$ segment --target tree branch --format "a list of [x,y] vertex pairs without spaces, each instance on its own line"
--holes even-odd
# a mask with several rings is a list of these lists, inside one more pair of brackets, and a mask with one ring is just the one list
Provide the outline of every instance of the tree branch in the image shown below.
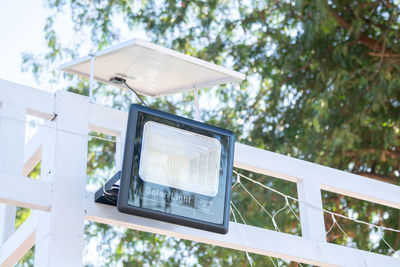
[[[383,56],[386,57],[400,56],[400,54],[396,54],[391,52],[387,49],[385,47],[382,43],[376,40],[372,39],[367,36],[362,32],[360,32],[357,38],[357,40],[361,42],[361,43],[375,52],[374,56],[379,55],[379,56],[384,55],[389,55],[387,56]],[[348,31],[351,29],[351,24],[345,20],[339,15],[336,12],[333,8],[328,5],[327,4],[327,8],[329,12],[339,25],[343,28]],[[385,51],[385,50],[389,52],[390,53],[384,53],[381,51]]]
[[380,160],[384,162],[386,162],[388,159],[389,158],[393,159],[398,158],[400,159],[400,151],[384,150],[381,151],[374,148],[366,148],[359,151],[349,151],[344,154],[347,156],[354,156],[359,154],[360,153],[380,153]]
[[385,53],[381,54],[383,53],[370,52],[369,55],[377,57],[393,58],[397,58],[400,57],[400,54],[395,54]]
[[386,5],[390,8],[392,9],[393,7],[393,5],[387,0],[385,0]]

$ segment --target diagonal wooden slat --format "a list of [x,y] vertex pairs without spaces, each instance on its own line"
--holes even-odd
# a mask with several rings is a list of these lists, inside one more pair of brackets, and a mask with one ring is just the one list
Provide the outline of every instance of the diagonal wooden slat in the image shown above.
[[32,213],[26,220],[8,239],[0,248],[0,267],[11,267],[15,265],[33,246],[35,242],[36,228],[36,213],[32,211]]
[[23,173],[22,171],[23,176],[27,176],[35,167],[40,161],[42,156],[42,152],[43,144],[45,141],[45,135],[43,129],[44,128],[40,128],[31,138],[27,143],[25,146],[24,153],[24,158]]

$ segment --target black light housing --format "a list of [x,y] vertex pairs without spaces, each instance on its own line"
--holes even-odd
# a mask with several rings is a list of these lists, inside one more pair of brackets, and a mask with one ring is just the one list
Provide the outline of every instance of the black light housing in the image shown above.
[[[234,132],[135,104],[130,107],[129,112],[122,171],[118,173],[97,192],[95,197],[97,202],[115,205],[117,201],[118,210],[122,212],[220,233],[228,232],[234,148]],[[115,183],[120,177],[120,183],[118,197],[116,202],[116,187]]]

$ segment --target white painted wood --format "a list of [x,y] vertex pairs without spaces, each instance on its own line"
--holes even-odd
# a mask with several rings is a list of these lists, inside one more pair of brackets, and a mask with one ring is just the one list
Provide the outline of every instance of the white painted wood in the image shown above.
[[[83,96],[69,93],[65,91],[59,91],[56,95],[56,112],[58,115],[55,121],[57,129],[56,132],[54,167],[52,171],[53,175],[52,208],[48,220],[42,221],[43,225],[39,225],[37,241],[41,239],[40,243],[36,243],[35,265],[41,267],[56,266],[60,267],[67,266],[79,266],[82,264],[84,225],[84,203],[86,180],[88,119],[87,121],[88,108],[88,98]],[[50,231],[46,238],[45,231],[50,228]]]
[[26,126],[24,122],[26,117],[26,108],[12,104],[8,102],[2,102],[1,108],[0,119],[0,171],[15,174],[22,174],[24,146],[25,134],[25,130]]
[[300,213],[301,224],[302,236],[306,238],[322,242],[326,242],[326,238],[325,225],[322,207],[322,202],[320,186],[319,182],[307,179],[297,183],[298,194]]
[[52,119],[54,116],[54,94],[41,90],[7,81],[0,79],[0,102],[6,102],[17,105],[21,107],[25,107],[28,114],[46,119]]
[[[1,107],[0,118],[0,172],[9,174],[20,175],[22,174],[24,149],[25,131],[25,123],[21,122],[25,120],[26,116],[26,108],[18,106],[6,101],[2,101]],[[16,207],[11,205],[0,204],[0,243],[5,242],[14,231]],[[5,184],[3,189],[11,191],[11,187]],[[0,183],[4,183],[3,179]]]
[[26,220],[15,232],[0,248],[0,267],[11,267],[19,261],[33,246],[35,242],[36,226],[37,223],[36,218],[36,212],[32,212],[30,216]]
[[93,200],[95,195],[91,192],[86,192],[87,196],[86,207],[86,219],[92,221],[148,232],[176,237],[223,247],[269,256],[316,265],[333,266],[399,266],[400,260],[390,257],[346,247],[283,233],[251,226],[231,222],[228,233],[224,235],[172,224],[146,218],[120,213],[115,207],[96,203]]
[[5,204],[1,203],[3,204],[0,204],[0,221],[1,223],[0,228],[1,226],[0,231],[1,243],[3,243],[13,234],[14,230],[16,211],[16,207],[12,205],[10,204],[12,203]]
[[356,175],[320,165],[286,156],[238,143],[235,144],[235,155],[234,166],[240,168],[260,173],[293,182],[297,182],[308,179],[318,181],[321,185],[321,189],[369,201],[400,209],[400,187],[398,186]]
[[[234,167],[243,169],[266,175],[278,178],[292,182],[299,182],[301,179],[297,174],[282,172],[288,165],[286,160],[291,158],[279,154],[256,148],[247,145],[236,143],[235,146]],[[274,166],[277,162],[279,166]]]
[[114,136],[120,136],[120,135],[126,127],[127,120],[128,116],[127,112],[125,112],[95,104],[89,104],[88,118],[89,122],[89,128],[90,130]]
[[42,156],[42,152],[43,144],[45,140],[46,136],[45,135],[45,129],[41,128],[38,129],[38,130],[25,145],[24,155],[23,176],[26,176],[30,174],[30,173],[40,161]]
[[45,138],[41,146],[42,147],[41,160],[40,176],[40,180],[50,182],[52,182],[53,176],[53,172],[55,156],[56,133],[56,121],[46,121],[44,125],[40,130]]
[[4,203],[0,204],[0,223],[1,221],[0,228],[0,233],[1,243],[3,243],[12,235],[14,231],[15,221],[16,211],[16,207],[11,204],[13,203],[2,204]]
[[43,210],[47,211],[50,210],[51,204],[51,184],[47,182],[32,179],[18,175],[0,173],[0,203],[23,207],[27,208]]
[[[44,124],[49,127],[43,127],[41,131],[45,133],[46,139],[42,146],[42,157],[40,173],[40,180],[52,183],[53,180],[55,155],[56,135],[56,121],[48,121]],[[37,211],[38,216],[37,223],[36,239],[35,240],[36,246],[34,259],[35,261],[35,266],[41,266],[46,264],[49,251],[50,242],[49,238],[51,222],[51,214],[47,212],[41,211]]]

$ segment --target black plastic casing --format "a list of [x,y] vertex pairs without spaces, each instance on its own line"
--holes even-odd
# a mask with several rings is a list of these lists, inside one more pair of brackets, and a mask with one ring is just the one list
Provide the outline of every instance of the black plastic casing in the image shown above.
[[[128,119],[121,177],[120,187],[117,206],[118,210],[121,212],[168,222],[205,230],[224,234],[228,231],[230,212],[230,206],[234,149],[235,138],[234,133],[228,130],[209,125],[196,121],[167,113],[139,105],[134,104],[130,107]],[[224,140],[224,155],[225,159],[224,166],[224,170],[220,170],[224,177],[219,176],[220,184],[224,184],[224,188],[218,188],[222,192],[224,191],[223,208],[222,223],[217,223],[169,213],[158,210],[155,210],[130,204],[129,201],[132,196],[131,188],[135,187],[134,183],[138,183],[139,176],[137,167],[139,163],[143,125],[140,121],[145,116],[156,119],[157,122],[162,123],[187,130],[190,129],[198,133],[204,133],[210,136],[217,136]],[[221,179],[226,179],[223,183],[221,183]]]
[[105,183],[103,187],[99,188],[95,193],[95,202],[104,204],[116,206],[115,203],[116,202],[110,202],[105,196],[105,191],[107,191],[116,183],[120,180],[121,175],[121,171],[118,171],[114,176]]

